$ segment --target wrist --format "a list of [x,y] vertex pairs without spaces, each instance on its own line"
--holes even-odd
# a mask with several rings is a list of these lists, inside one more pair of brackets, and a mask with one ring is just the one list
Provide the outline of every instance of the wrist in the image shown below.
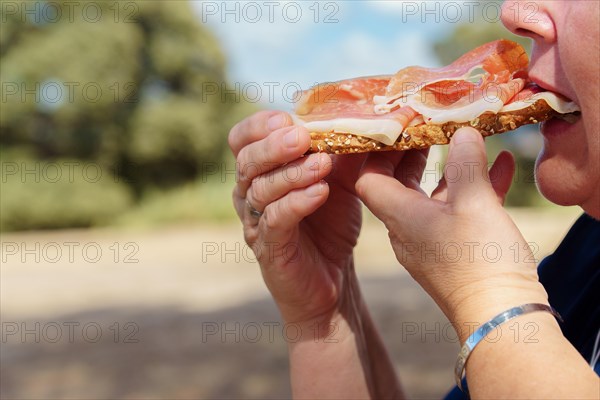
[[344,266],[338,267],[344,271],[340,276],[331,280],[340,282],[326,291],[319,291],[316,295],[303,294],[300,299],[295,299],[291,302],[284,303],[277,302],[284,324],[296,326],[304,332],[303,339],[323,339],[339,331],[341,326],[347,326],[351,329],[359,329],[362,325],[364,315],[368,315],[368,310],[363,300],[357,277],[354,270],[353,260],[351,257]]
[[342,340],[358,327],[352,326],[341,316],[338,311],[333,311],[308,320],[284,322],[285,331],[288,331],[286,340],[290,348],[307,345],[320,345],[335,344]]
[[372,375],[370,363],[365,359],[368,359],[369,350],[365,340],[365,334],[362,324],[358,324],[340,313],[326,317],[297,323],[306,333],[300,341],[288,341],[292,395],[293,398],[367,398],[372,397]]
[[391,361],[383,344],[361,295],[356,277],[351,273],[352,278],[345,282],[336,307],[329,312],[308,320],[296,323],[303,333],[303,340],[288,341],[293,398],[322,398],[402,398],[402,390]]
[[447,314],[456,331],[461,344],[477,329],[482,325],[497,315],[505,311],[514,307],[529,303],[533,303],[548,304],[547,294],[542,285],[538,283],[536,284],[518,286],[517,285],[509,286],[483,287],[477,290],[472,290],[470,295],[464,298],[452,306]]
[[360,335],[364,331],[365,325],[371,323],[367,307],[359,296],[355,296],[351,301],[343,301],[331,310],[309,319],[299,320],[292,320],[284,318],[284,323],[287,329],[291,332],[297,332],[297,338],[288,341],[289,346],[295,346],[302,343],[313,344],[335,344],[359,333]]
[[[325,318],[302,322],[303,329],[308,333],[303,341],[288,342],[293,398],[402,398],[402,390],[386,350],[365,307],[361,306],[344,312],[338,312]],[[309,388],[306,382],[310,382]]]

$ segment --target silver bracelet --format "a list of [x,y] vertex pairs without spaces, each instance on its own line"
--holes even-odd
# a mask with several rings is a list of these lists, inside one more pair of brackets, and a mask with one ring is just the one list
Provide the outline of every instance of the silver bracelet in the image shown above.
[[456,383],[460,390],[465,392],[462,386],[462,380],[468,358],[475,346],[483,340],[487,334],[500,325],[515,317],[525,314],[538,311],[545,311],[550,313],[562,322],[562,318],[557,311],[548,305],[535,303],[531,303],[515,307],[501,313],[485,323],[467,338],[459,353],[455,366],[455,377]]

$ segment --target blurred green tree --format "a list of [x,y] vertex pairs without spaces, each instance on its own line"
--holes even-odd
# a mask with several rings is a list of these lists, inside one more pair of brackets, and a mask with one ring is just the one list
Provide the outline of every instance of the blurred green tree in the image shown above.
[[[536,189],[534,176],[535,152],[537,129],[530,126],[525,126],[512,133],[489,137],[486,139],[489,160],[491,163],[502,149],[508,149],[514,154],[517,162],[517,171],[512,186],[505,203],[510,206],[532,206],[546,203]],[[508,39],[519,43],[530,53],[532,43],[530,39],[515,35],[506,29],[500,21],[486,21],[481,17],[473,23],[465,23],[459,24],[445,37],[434,43],[433,49],[442,64],[447,65],[465,53],[482,44],[499,39]]]
[[[0,27],[0,82],[2,86],[2,100],[0,112],[0,153],[6,159],[15,160],[11,154],[27,154],[27,163],[37,160],[42,163],[73,159],[96,163],[110,175],[118,177],[118,185],[106,185],[106,190],[121,191],[120,199],[131,198],[133,202],[149,189],[172,187],[202,176],[204,163],[220,161],[225,154],[227,130],[240,116],[248,112],[248,105],[240,96],[232,95],[225,76],[225,58],[216,40],[199,21],[188,1],[59,1],[3,2]],[[35,208],[35,199],[18,199],[16,193],[33,193],[33,190],[2,190],[3,201],[16,206]],[[61,185],[57,197],[66,196],[74,185]],[[12,184],[35,185],[31,180],[11,178]],[[64,222],[45,222],[40,227],[64,227]],[[78,223],[71,221],[72,226],[89,225],[92,217]],[[29,221],[26,228],[36,227],[35,221]],[[18,229],[13,220],[10,229]],[[90,196],[88,202],[100,201]],[[111,212],[101,212],[104,219]]]
[[[472,23],[463,23],[459,24],[451,31],[449,35],[434,43],[434,50],[436,55],[444,65],[448,64],[469,51],[480,45],[499,39],[506,39],[520,43],[530,54],[531,46],[531,39],[515,35],[506,28],[500,21],[492,20],[485,21],[480,14],[474,14],[480,16]],[[496,0],[496,3],[502,3]]]

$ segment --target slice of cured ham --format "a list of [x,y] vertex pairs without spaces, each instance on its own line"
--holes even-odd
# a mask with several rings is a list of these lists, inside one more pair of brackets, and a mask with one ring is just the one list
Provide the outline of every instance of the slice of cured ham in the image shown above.
[[307,129],[317,132],[355,132],[387,144],[391,145],[402,131],[418,114],[411,107],[399,107],[383,115],[374,113],[374,99],[384,95],[391,78],[390,76],[380,76],[376,77],[366,77],[332,83],[321,84],[302,93],[300,98],[296,105],[296,123],[304,125]]
[[407,129],[424,124],[466,123],[486,114],[496,114],[525,109],[540,101],[558,113],[570,113],[578,111],[577,105],[551,92],[544,91],[530,82],[527,74],[528,60],[526,52],[519,44],[506,40],[498,40],[479,47],[464,55],[448,66],[439,68],[407,67],[390,76],[365,77],[318,85],[302,93],[295,107],[295,122],[321,137],[325,134],[351,134],[375,140],[386,146],[393,146]]
[[421,85],[430,85],[443,81],[464,80],[476,78],[480,75],[483,79],[480,85],[490,82],[505,83],[512,79],[517,73],[526,71],[528,66],[528,57],[523,47],[514,42],[506,40],[498,40],[483,45],[462,56],[448,66],[437,68],[428,68],[413,66],[405,68],[397,72],[391,80],[386,92],[387,97],[399,96],[412,89]]

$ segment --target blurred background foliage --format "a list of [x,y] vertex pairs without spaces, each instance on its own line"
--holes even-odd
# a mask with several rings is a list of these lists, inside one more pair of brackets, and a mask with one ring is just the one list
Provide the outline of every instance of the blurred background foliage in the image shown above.
[[[69,12],[69,1],[56,1],[52,6],[60,6],[63,17],[54,22],[48,7],[42,8],[44,15],[9,13],[2,14],[0,77],[3,93],[0,121],[0,154],[3,164],[0,225],[3,230],[80,227],[111,223],[140,207],[154,210],[157,192],[167,192],[186,185],[202,177],[205,164],[222,162],[225,156],[227,132],[233,123],[254,110],[254,106],[232,95],[225,74],[225,58],[219,44],[193,13],[189,2],[139,1],[116,7],[114,1],[93,1],[104,17],[93,23],[83,18],[95,13]],[[81,169],[92,164],[103,176],[97,181],[94,173]],[[229,192],[221,183],[205,181],[205,185]],[[199,196],[194,207],[209,207]],[[160,208],[179,207],[162,201]],[[77,2],[81,10],[87,2]]]
[[[72,13],[74,20],[61,18],[55,23],[47,21],[48,16],[4,14],[0,26],[0,78],[3,93],[0,114],[0,155],[3,167],[0,197],[0,230],[46,229],[106,225],[148,225],[232,218],[234,214],[229,200],[234,179],[215,172],[226,164],[233,168],[233,161],[227,150],[226,140],[228,131],[235,122],[257,110],[258,106],[234,94],[225,74],[226,60],[218,42],[193,12],[188,1],[136,1],[115,9],[114,1],[94,1],[104,15],[114,16],[91,23],[82,19],[84,13]],[[532,171],[537,144],[531,135],[535,128],[523,128],[520,133],[489,138],[490,158],[507,146],[515,152],[521,176],[509,194],[508,205],[533,205],[542,201],[536,191]],[[502,37],[518,41],[529,49],[529,40],[513,36],[499,23],[457,24],[452,33],[433,44],[435,53],[444,65],[478,45]],[[69,0],[52,2],[68,11]],[[97,180],[90,166],[102,174]],[[53,174],[51,179],[45,179],[44,173]]]

